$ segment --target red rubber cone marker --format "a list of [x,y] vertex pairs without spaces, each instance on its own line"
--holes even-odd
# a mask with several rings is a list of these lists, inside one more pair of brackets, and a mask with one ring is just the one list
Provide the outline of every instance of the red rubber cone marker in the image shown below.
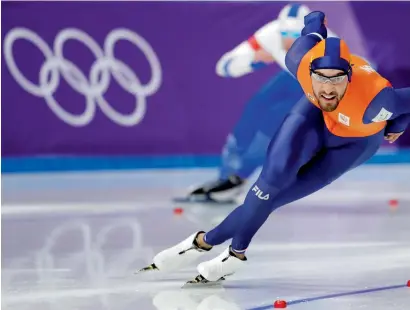
[[274,303],[274,308],[286,308],[287,306],[287,304],[285,300],[276,300]]
[[174,214],[175,214],[179,215],[183,213],[183,209],[181,208],[175,208],[174,210]]

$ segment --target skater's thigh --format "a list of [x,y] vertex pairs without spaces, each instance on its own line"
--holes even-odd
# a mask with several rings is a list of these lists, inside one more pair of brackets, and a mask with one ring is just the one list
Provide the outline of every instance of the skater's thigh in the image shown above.
[[335,147],[326,148],[316,156],[301,169],[298,174],[301,178],[311,178],[315,176],[328,182],[332,182],[333,181],[348,171],[357,167],[372,157],[378,150],[383,140],[383,133],[379,133],[372,136],[358,139],[352,139],[346,138],[346,144]]
[[310,103],[306,98],[302,98],[287,116],[271,141],[268,148],[266,157],[260,177],[268,184],[274,184],[283,180],[283,174],[286,174],[286,181],[290,180],[292,176],[296,176],[298,170],[305,164],[310,161],[323,146],[323,130],[324,124],[322,115],[320,110]]
[[381,141],[377,135],[369,138],[354,142],[335,148],[322,149],[315,157],[300,169],[296,177],[289,186],[278,195],[275,200],[275,208],[285,205],[307,196],[321,189],[334,181],[350,170],[355,168],[373,156],[376,152],[380,145]]
[[[272,97],[278,97],[279,89],[275,82],[278,78],[275,77],[273,83],[270,81],[263,87],[259,90],[247,101],[239,119],[235,125],[232,132],[236,140],[237,145],[239,149],[246,149],[252,142],[257,132],[261,130],[261,124],[263,124],[267,121],[266,117],[272,104]],[[278,117],[269,121],[277,123]]]

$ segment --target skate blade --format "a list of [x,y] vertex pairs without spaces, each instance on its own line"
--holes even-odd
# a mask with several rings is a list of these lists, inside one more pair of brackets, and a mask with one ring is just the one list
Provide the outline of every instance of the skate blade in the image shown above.
[[222,277],[216,281],[209,281],[202,276],[203,275],[199,275],[192,280],[185,283],[182,287],[183,288],[201,288],[210,287],[221,286],[222,282],[225,280],[225,277]]
[[211,198],[208,196],[199,196],[197,197],[193,196],[190,196],[186,197],[176,197],[171,200],[175,203],[196,203],[214,205],[236,204],[236,201],[232,199],[222,200],[215,200]]
[[150,265],[139,270],[134,272],[134,274],[138,274],[152,271],[159,271],[159,270],[155,264],[154,263]]

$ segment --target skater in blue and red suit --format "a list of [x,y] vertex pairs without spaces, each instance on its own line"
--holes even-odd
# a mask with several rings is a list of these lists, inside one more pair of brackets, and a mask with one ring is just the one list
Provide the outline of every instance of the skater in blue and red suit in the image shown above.
[[157,254],[152,265],[143,270],[156,269],[163,270],[183,267],[214,247],[232,238],[231,245],[215,259],[198,264],[199,275],[190,283],[199,283],[220,280],[240,269],[247,261],[245,253],[252,239],[271,213],[278,208],[316,192],[334,181],[350,170],[356,168],[375,154],[384,139],[394,142],[405,130],[410,120],[410,88],[396,89],[364,60],[357,56],[351,55],[348,47],[344,41],[338,38],[327,38],[324,13],[316,11],[305,16],[302,36],[295,41],[286,56],[286,66],[299,82],[305,94],[286,117],[280,128],[270,143],[261,174],[246,196],[244,203],[227,216],[218,226],[206,233],[202,231],[196,232],[180,243]]

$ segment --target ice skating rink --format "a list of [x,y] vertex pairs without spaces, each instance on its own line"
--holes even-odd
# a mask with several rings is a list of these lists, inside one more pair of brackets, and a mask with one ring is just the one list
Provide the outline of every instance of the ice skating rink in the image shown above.
[[[154,253],[178,242],[196,230],[206,230],[216,224],[236,206],[218,205],[177,205],[171,202],[172,197],[183,194],[189,186],[208,180],[217,174],[214,170],[171,170],[46,174],[2,175],[2,309],[23,310],[101,310],[105,309],[126,310],[203,310],[272,309],[275,299],[287,300],[289,309],[340,310],[356,309],[365,310],[410,310],[410,287],[405,286],[410,277],[410,166],[389,165],[381,166],[368,165],[353,171],[324,190],[296,203],[283,207],[272,214],[249,248],[247,268],[228,279],[221,287],[181,289],[182,285],[196,275],[195,264],[177,272],[134,275],[134,271],[150,263]],[[226,245],[222,245],[206,254],[205,259],[219,254]],[[172,213],[175,207],[183,207],[183,213],[179,215]],[[398,206],[389,206],[389,199],[398,199]]]

